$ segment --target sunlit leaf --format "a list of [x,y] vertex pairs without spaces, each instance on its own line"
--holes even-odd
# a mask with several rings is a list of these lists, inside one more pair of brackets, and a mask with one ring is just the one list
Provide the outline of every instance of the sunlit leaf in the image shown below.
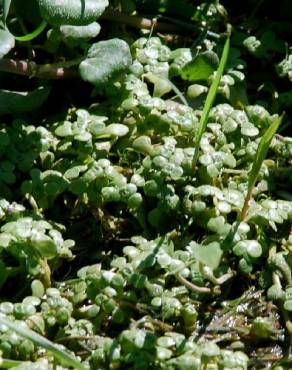
[[51,352],[54,357],[62,362],[68,366],[72,366],[74,368],[78,370],[85,370],[85,367],[74,357],[63,349],[58,346],[39,334],[31,330],[27,327],[16,322],[14,322],[9,319],[4,315],[0,313],[0,323],[21,336],[30,340],[40,347],[42,347],[48,351]]
[[14,37],[13,36],[10,32],[6,30],[0,29],[0,59],[8,53],[14,47],[15,43]]
[[41,14],[46,21],[50,24],[55,26],[68,25],[77,25],[75,26],[86,25],[95,21],[103,13],[105,9],[108,5],[108,0],[50,0],[38,0],[39,5]]
[[99,87],[104,85],[118,78],[128,70],[132,62],[130,50],[128,45],[125,41],[118,39],[113,39],[105,41],[101,41],[92,45],[88,52],[87,58],[80,63],[79,69],[82,79],[91,83]]
[[181,73],[181,77],[186,80],[193,82],[200,80],[207,80],[213,72],[217,69],[219,62],[217,55],[212,51],[207,51],[202,53],[201,53],[195,57],[192,61],[186,64],[183,68]]

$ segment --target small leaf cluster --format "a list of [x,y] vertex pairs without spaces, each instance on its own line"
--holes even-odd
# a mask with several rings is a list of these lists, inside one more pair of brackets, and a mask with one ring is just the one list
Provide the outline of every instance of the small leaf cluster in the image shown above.
[[[220,32],[226,25],[226,12],[222,4],[206,2],[196,6],[184,0],[185,7],[193,10],[193,25],[200,36],[195,40],[176,43],[154,29],[161,24],[186,26],[183,20],[159,18],[152,30],[134,34],[127,26],[103,27],[101,34],[104,40],[98,38],[101,27],[97,22],[109,3],[105,0],[64,1],[30,0],[31,7],[16,0],[8,15],[10,1],[4,1],[3,22],[0,31],[0,63],[27,53],[33,64],[32,78],[23,90],[22,80],[16,83],[20,90],[0,90],[0,290],[0,365],[17,369],[65,370],[71,366],[82,369],[244,370],[252,366],[271,365],[271,360],[261,360],[263,346],[270,344],[283,353],[292,324],[292,267],[291,244],[292,201],[290,195],[292,140],[283,133],[273,136],[283,117],[275,113],[292,99],[289,91],[277,93],[271,81],[274,100],[271,106],[246,95],[255,89],[258,97],[268,87],[250,85],[249,70],[244,60],[247,53],[255,57],[256,63],[270,63],[274,74],[273,56],[277,56],[276,72],[285,84],[291,76],[291,54],[283,58],[283,44],[274,32],[237,32],[227,38],[220,64],[219,59],[226,35]],[[46,81],[48,71],[70,73],[77,79],[81,76],[79,96],[83,94],[82,88],[93,89],[91,95],[68,106],[66,95],[61,114],[45,118],[34,110],[62,85]],[[17,33],[22,31],[26,8],[41,22],[36,31],[21,38],[11,34],[10,29]],[[121,1],[118,6],[128,12],[125,18],[138,21],[135,14],[149,2]],[[180,3],[156,1],[160,13]],[[204,102],[210,87],[216,100],[205,109]],[[37,39],[24,49],[18,42]],[[20,22],[13,22],[14,13],[20,14]],[[111,7],[104,17],[117,10]],[[258,160],[259,148],[265,149]]]
[[[46,286],[50,286],[51,282],[51,269],[56,268],[59,264],[61,259],[72,259],[73,255],[71,249],[74,245],[74,241],[69,239],[64,240],[62,234],[65,231],[63,226],[55,223],[46,221],[38,215],[31,212],[27,212],[23,206],[15,203],[10,203],[1,198],[1,221],[0,238],[1,248],[0,252],[1,256],[1,273],[0,282],[1,286],[15,276],[22,277],[28,282],[34,278],[38,278],[42,280]],[[49,266],[47,261],[50,261],[51,267]]]

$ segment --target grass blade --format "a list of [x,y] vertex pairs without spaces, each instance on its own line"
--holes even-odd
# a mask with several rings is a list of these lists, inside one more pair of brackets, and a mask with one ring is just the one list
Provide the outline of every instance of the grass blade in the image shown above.
[[248,186],[248,190],[242,210],[241,215],[241,221],[245,219],[248,209],[249,200],[251,199],[253,188],[255,184],[263,162],[265,158],[271,142],[273,137],[278,129],[282,121],[284,114],[280,115],[269,127],[264,134],[261,139],[256,153],[252,168],[249,175]]
[[19,366],[25,362],[23,361],[12,360],[4,358],[0,358],[0,367],[1,369],[5,369],[16,368],[18,366]]
[[37,37],[37,36],[43,32],[47,25],[48,24],[44,21],[43,20],[40,24],[34,31],[23,36],[17,36],[13,35],[14,37],[17,41],[26,42],[30,41]]
[[68,366],[70,366],[78,370],[86,370],[84,366],[74,357],[72,355],[61,349],[56,345],[44,337],[27,328],[17,324],[9,319],[5,315],[0,315],[0,323],[6,326],[13,331],[22,336],[30,340],[39,346],[44,348],[50,352],[51,352],[53,356],[57,359],[61,361]]
[[196,166],[199,154],[199,149],[200,143],[202,136],[205,131],[210,111],[213,105],[221,78],[223,74],[228,57],[230,45],[230,40],[229,36],[226,40],[222,54],[221,58],[216,74],[215,78],[212,83],[207,96],[203,110],[203,112],[199,124],[199,129],[195,141],[195,151],[192,164],[193,171],[195,171]]
[[178,97],[184,105],[189,106],[188,102],[187,101],[179,89],[169,80],[162,77],[163,79],[167,80],[167,81],[171,87],[173,91],[177,94]]

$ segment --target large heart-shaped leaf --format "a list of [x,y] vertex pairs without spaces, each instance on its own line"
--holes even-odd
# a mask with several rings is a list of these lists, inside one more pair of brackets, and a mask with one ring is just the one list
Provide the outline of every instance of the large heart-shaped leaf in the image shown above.
[[82,79],[91,83],[99,87],[104,85],[120,77],[124,73],[125,73],[132,63],[131,53],[128,45],[125,41],[118,39],[112,39],[105,41],[101,41],[92,45],[88,52],[87,58],[80,63],[79,69]]
[[198,260],[199,261],[212,269],[216,269],[219,266],[223,252],[218,242],[213,242],[207,245],[200,245],[198,244],[194,252],[195,255]]
[[186,64],[183,68],[181,73],[181,77],[185,80],[191,81],[193,82],[201,80],[207,80],[212,73],[217,69],[219,62],[218,56],[212,51],[208,51],[201,53],[195,57],[192,61]]
[[15,41],[13,36],[10,32],[6,30],[0,29],[0,58],[1,58],[9,52],[14,46],[15,45]]
[[94,22],[103,13],[105,9],[108,5],[108,0],[38,0],[39,5],[41,14],[44,19],[50,24],[56,26],[67,25],[65,24],[78,26],[81,25],[85,25]]
[[17,114],[32,111],[36,109],[44,103],[48,96],[50,92],[50,88],[46,87],[41,87],[29,92],[23,92],[4,90],[0,90],[0,114]]

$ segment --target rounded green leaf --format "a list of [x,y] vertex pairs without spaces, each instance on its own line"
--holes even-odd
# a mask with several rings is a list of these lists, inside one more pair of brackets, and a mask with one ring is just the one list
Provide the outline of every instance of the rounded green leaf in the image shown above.
[[45,289],[43,283],[39,280],[36,279],[32,281],[31,285],[32,295],[36,297],[40,298],[44,295],[45,291]]
[[31,242],[34,247],[38,250],[42,257],[49,259],[51,259],[57,256],[58,252],[57,251],[57,247],[53,240],[48,236],[41,233],[34,233],[34,234],[31,238]]
[[15,43],[14,37],[13,36],[10,32],[6,30],[0,29],[0,60],[4,56],[14,47]]
[[203,347],[202,352],[202,356],[205,358],[213,357],[221,355],[220,354],[220,349],[216,343],[212,342],[209,343]]
[[201,94],[206,93],[207,93],[208,89],[207,87],[199,84],[193,84],[188,87],[187,93],[188,97],[194,99],[201,95]]
[[242,272],[246,273],[250,273],[252,270],[252,266],[248,261],[243,258],[241,259],[240,259],[239,263],[239,267]]
[[152,146],[150,137],[146,136],[140,136],[134,140],[132,145],[135,150],[144,154],[150,154],[153,148]]
[[108,125],[103,131],[103,133],[107,135],[114,136],[118,137],[125,136],[129,131],[128,127],[122,124],[113,123],[113,124]]
[[42,0],[38,0],[39,5],[41,14],[44,19],[50,24],[54,26],[67,25],[85,25],[94,22],[103,13],[105,9],[108,5],[108,0]]
[[217,242],[213,242],[207,245],[198,245],[198,247],[195,251],[195,255],[198,260],[199,261],[205,265],[213,269],[217,268],[219,266],[223,253],[219,243]]
[[110,186],[111,187],[104,187],[102,190],[102,196],[105,202],[116,202],[120,200],[120,195],[118,189],[114,187]]
[[267,294],[267,298],[270,300],[274,301],[283,300],[285,298],[285,294],[281,287],[281,286],[274,284],[268,289]]
[[112,40],[101,41],[92,45],[88,52],[87,58],[80,63],[79,69],[82,79],[91,83],[97,86],[102,86],[120,77],[130,67],[132,60],[130,50],[128,45],[125,41],[118,39],[110,39]]
[[101,28],[99,24],[97,22],[93,22],[89,24],[82,26],[64,25],[60,27],[60,31],[62,35],[63,38],[67,40],[71,40],[86,39],[96,37],[99,33]]
[[288,311],[292,311],[292,300],[288,300],[286,301],[285,301],[284,305],[284,309]]
[[201,53],[183,67],[181,74],[181,76],[184,80],[193,81],[203,80],[207,80],[212,73],[217,69],[219,62],[218,56],[212,51],[208,51]]
[[72,135],[72,126],[71,122],[67,121],[64,121],[62,125],[58,126],[55,132],[56,135],[61,137],[70,136]]
[[251,257],[256,258],[260,257],[262,253],[262,248],[260,244],[255,240],[251,240],[249,241],[245,241],[247,242],[246,247],[247,252]]

